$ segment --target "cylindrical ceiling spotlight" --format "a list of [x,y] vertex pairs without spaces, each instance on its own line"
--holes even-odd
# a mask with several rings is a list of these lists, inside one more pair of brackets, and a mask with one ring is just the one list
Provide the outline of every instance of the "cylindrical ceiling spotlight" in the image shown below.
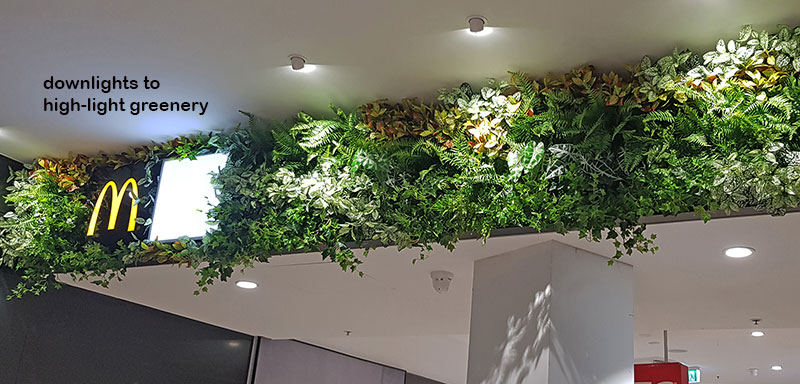
[[307,63],[307,59],[300,55],[294,54],[289,56],[292,71],[293,70],[299,72],[303,72],[305,73],[313,71],[316,68],[312,65]]
[[751,336],[756,337],[761,337],[765,336],[765,332],[759,329],[758,329],[761,319],[751,319],[754,328],[751,333]]
[[479,36],[484,35],[491,33],[491,28],[487,28],[487,19],[482,16],[475,15],[469,17],[468,20],[469,30],[470,34]]

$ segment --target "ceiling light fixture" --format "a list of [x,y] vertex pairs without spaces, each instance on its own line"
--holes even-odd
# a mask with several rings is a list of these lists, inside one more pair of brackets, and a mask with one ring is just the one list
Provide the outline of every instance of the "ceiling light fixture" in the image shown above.
[[307,64],[307,59],[300,55],[293,54],[289,56],[291,69],[295,71],[305,73],[312,72],[316,67],[311,64]]
[[480,36],[484,36],[490,34],[492,31],[492,29],[487,27],[486,28],[487,20],[484,16],[469,16],[468,21],[469,26],[468,31],[471,35]]
[[[761,337],[765,336],[765,332],[764,332],[760,330],[754,330],[751,332],[751,336],[754,337]],[[751,320],[756,328],[759,326],[759,321],[760,323],[761,319],[751,319]]]
[[776,371],[782,371],[783,369],[784,368],[780,365],[773,365],[771,368],[771,370]]
[[751,256],[755,251],[752,247],[738,246],[734,247],[727,248],[723,251],[725,255],[731,258],[745,258]]
[[236,286],[243,289],[254,289],[258,287],[258,284],[254,282],[241,280],[236,282]]

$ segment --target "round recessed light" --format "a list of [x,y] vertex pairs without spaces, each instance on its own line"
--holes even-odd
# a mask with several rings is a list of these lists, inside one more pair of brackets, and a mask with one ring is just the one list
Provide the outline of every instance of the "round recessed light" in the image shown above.
[[755,251],[753,248],[741,246],[734,246],[736,247],[731,247],[724,250],[725,255],[732,258],[745,258],[751,256]]
[[472,35],[477,36],[484,36],[490,34],[493,29],[486,27],[487,21],[486,17],[480,16],[469,16],[468,21],[469,27],[467,31]]
[[753,331],[752,333],[751,331],[751,336],[756,337],[761,337],[765,336],[765,333],[762,331]]
[[246,281],[242,280],[243,281],[238,281],[236,282],[236,286],[243,289],[254,289],[258,287],[258,284],[254,282],[250,281]]
[[776,371],[782,371],[783,369],[784,368],[780,365],[773,365],[771,368],[771,370]]

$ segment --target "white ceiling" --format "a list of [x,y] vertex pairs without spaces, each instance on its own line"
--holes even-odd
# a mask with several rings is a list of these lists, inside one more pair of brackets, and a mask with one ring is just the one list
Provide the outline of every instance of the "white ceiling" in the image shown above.
[[[620,70],[645,54],[664,55],[677,46],[709,51],[719,37],[734,38],[740,25],[751,23],[760,28],[773,28],[776,23],[800,24],[798,0],[594,0],[509,0],[493,3],[475,0],[410,0],[389,2],[369,0],[330,1],[248,0],[223,2],[218,0],[125,2],[90,0],[57,1],[29,0],[1,0],[0,9],[0,153],[25,161],[39,155],[62,155],[69,151],[93,153],[172,137],[176,135],[231,127],[239,118],[240,109],[283,120],[299,110],[323,111],[330,101],[349,108],[378,97],[401,98],[411,96],[434,97],[436,88],[458,86],[463,80],[478,84],[487,77],[504,77],[507,70],[522,70],[539,75],[552,71],[562,71],[587,63]],[[100,92],[45,91],[42,82],[51,75],[63,79],[87,79],[93,75],[142,77],[146,75],[161,80],[160,90],[116,92],[109,95],[130,100],[209,101],[207,114],[152,112],[134,117],[124,112],[101,116],[86,111],[66,116],[42,111],[44,97],[103,97]],[[462,31],[471,14],[485,15],[496,32],[476,39]],[[291,53],[303,54],[322,67],[310,74],[293,73],[286,67]]]
[[[473,261],[552,239],[605,255],[614,254],[610,243],[588,243],[575,235],[535,234],[492,238],[483,247],[480,241],[463,241],[453,253],[438,248],[427,260],[411,265],[416,253],[389,248],[372,251],[362,269],[368,274],[363,279],[319,260],[319,254],[277,255],[271,264],[261,264],[233,278],[259,281],[259,288],[248,292],[228,283],[213,287],[210,292],[195,298],[192,294],[194,278],[191,270],[170,266],[131,268],[126,279],[107,290],[82,283],[80,287],[243,332],[273,338],[295,338],[404,369],[451,384],[464,384],[466,375]],[[700,221],[653,225],[648,228],[658,235],[659,252],[655,255],[637,255],[623,260],[635,265],[635,354],[639,363],[661,357],[663,345],[658,344],[663,328],[670,331],[670,348],[688,350],[670,357],[703,368],[704,383],[727,384],[788,384],[800,381],[800,306],[796,295],[800,290],[799,236],[800,212],[781,217],[759,216],[719,219],[704,224]],[[438,294],[432,288],[429,272],[442,269],[456,273],[449,294]],[[750,258],[737,260],[724,257],[721,249],[736,244],[752,246],[758,251]],[[764,338],[755,339],[749,336],[751,317],[763,318]],[[786,369],[779,373],[769,371],[771,364],[782,364]],[[762,371],[756,382],[747,370],[754,367]]]

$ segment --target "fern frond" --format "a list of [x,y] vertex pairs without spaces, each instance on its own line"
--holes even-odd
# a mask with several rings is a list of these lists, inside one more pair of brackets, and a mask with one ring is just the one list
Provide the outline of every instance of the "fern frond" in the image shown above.
[[316,120],[305,123],[300,123],[294,126],[292,130],[299,139],[299,145],[306,150],[312,150],[332,143],[341,137],[342,123],[337,121],[327,120]]
[[675,117],[673,115],[670,111],[662,110],[650,111],[642,120],[644,123],[653,122],[657,122],[672,123],[675,121]]

